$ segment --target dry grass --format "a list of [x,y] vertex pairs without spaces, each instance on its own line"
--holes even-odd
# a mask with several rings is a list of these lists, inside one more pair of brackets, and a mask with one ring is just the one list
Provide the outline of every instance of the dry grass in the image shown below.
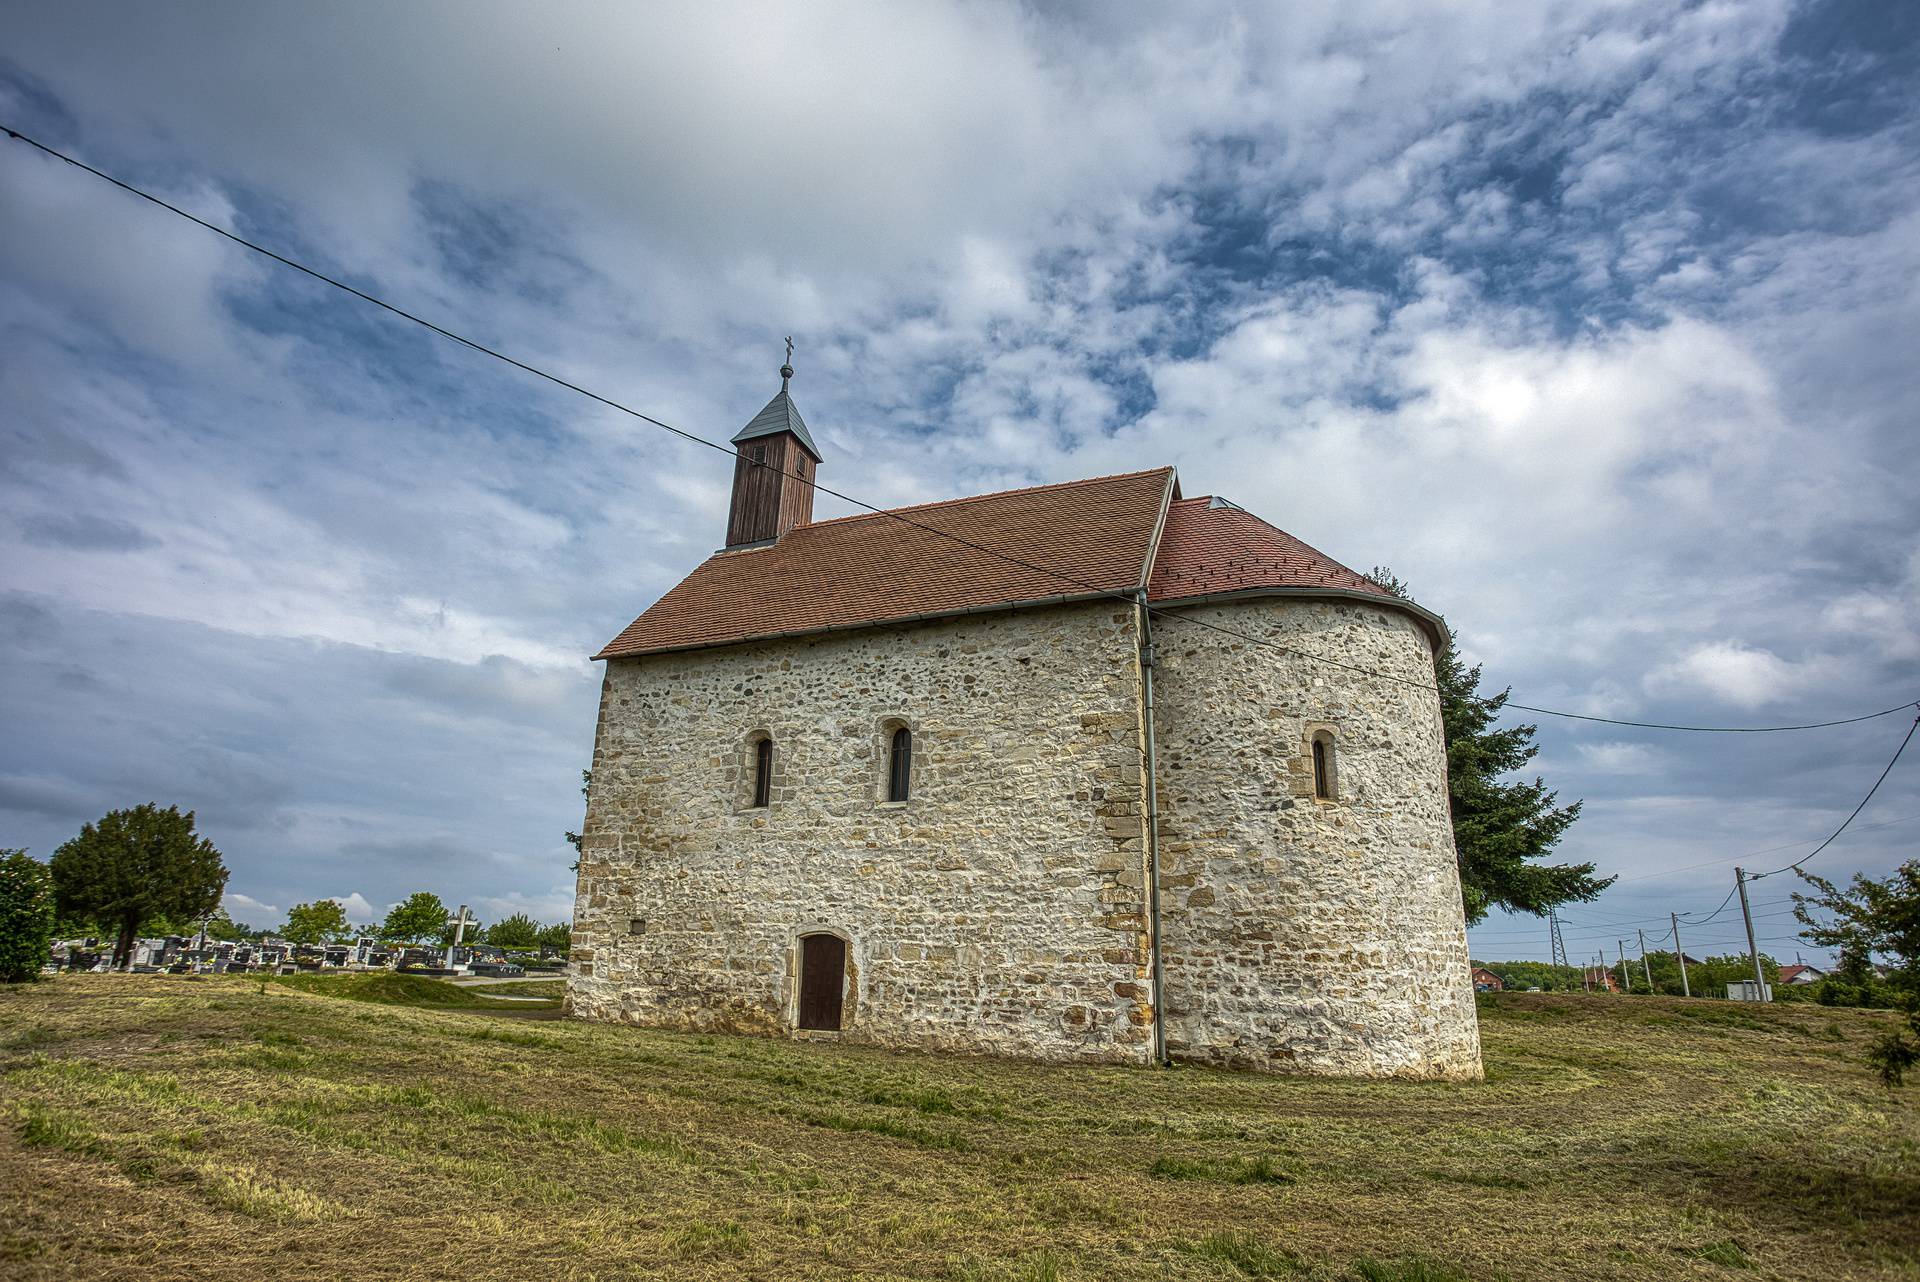
[[1194,1070],[1065,1069],[511,1018],[495,1012],[387,1006],[243,980],[81,976],[0,992],[0,1277],[238,1280],[277,1277],[524,1279],[890,1277],[932,1279],[1278,1278],[1450,1282],[1508,1279],[1920,1278],[1920,1113],[1912,1095],[1886,1094],[1858,1066],[1872,1016],[1804,1008],[1507,994],[1482,1009],[1489,1075],[1486,1085],[1314,1082]]

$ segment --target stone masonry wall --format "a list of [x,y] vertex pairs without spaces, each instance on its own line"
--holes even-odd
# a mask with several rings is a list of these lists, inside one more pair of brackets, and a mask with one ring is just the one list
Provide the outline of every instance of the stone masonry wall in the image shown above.
[[[575,1015],[679,1028],[789,1035],[796,1025],[798,937],[825,930],[847,938],[850,976],[842,1039],[883,1045],[1065,1059],[1145,1062],[1149,1054],[1136,666],[1131,612],[1113,602],[1029,610],[609,662],[604,683],[579,880],[567,1008]],[[915,736],[910,801],[884,802],[887,736],[903,721]],[[771,806],[751,809],[752,739],[773,737],[776,766]]]
[[[1478,1078],[1482,1070],[1448,801],[1437,693],[1308,660],[1171,619],[1156,620],[1163,941],[1169,1050],[1175,1057],[1242,1067],[1343,1075]],[[1410,616],[1362,603],[1266,597],[1181,611],[1231,629],[1431,686],[1433,669],[1428,639]],[[1332,732],[1337,797],[1315,799],[1310,741],[1319,729]]]

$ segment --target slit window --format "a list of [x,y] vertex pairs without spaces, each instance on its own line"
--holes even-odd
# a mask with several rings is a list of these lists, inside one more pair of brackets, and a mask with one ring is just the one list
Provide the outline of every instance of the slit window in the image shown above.
[[1324,800],[1334,800],[1337,794],[1336,766],[1333,739],[1331,732],[1319,731],[1314,734],[1311,745],[1314,797]]
[[770,806],[774,746],[770,737],[763,737],[754,743],[754,764],[752,802],[753,808],[764,808]]
[[909,798],[912,752],[912,735],[909,728],[902,726],[893,731],[890,740],[890,746],[887,797],[888,802],[904,802]]

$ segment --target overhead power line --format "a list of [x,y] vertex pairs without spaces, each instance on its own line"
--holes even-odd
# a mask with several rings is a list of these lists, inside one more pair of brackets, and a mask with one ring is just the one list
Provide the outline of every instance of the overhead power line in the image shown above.
[[[1703,926],[1719,917],[1737,896],[1742,899],[1748,931],[1752,931],[1752,921],[1759,918],[1793,915],[1798,909],[1790,909],[1777,913],[1754,914],[1745,900],[1745,884],[1791,870],[1798,870],[1826,849],[1844,833],[1869,803],[1890,774],[1920,726],[1920,715],[1917,715],[1885,766],[1861,800],[1835,830],[1811,852],[1790,864],[1766,873],[1750,874],[1737,867],[1735,885],[1718,907],[1708,914],[1688,913],[1676,914],[1674,918],[1686,918],[1691,927]],[[1609,924],[1604,921],[1585,923],[1576,920],[1572,924],[1605,927]]]
[[[467,348],[693,443],[736,457],[738,453],[728,445],[682,429],[454,331],[247,238],[8,126],[0,127],[10,137],[286,267]],[[1245,633],[1163,607],[1150,607],[1129,594],[1090,584],[1062,572],[933,527],[761,461],[754,464],[865,510],[1097,595],[1106,596],[1159,617],[1174,619],[1294,656],[1428,692],[1439,693],[1437,685],[1363,667]],[[1858,723],[1899,711],[1908,704],[1846,718],[1801,724],[1768,726],[1706,726],[1616,719],[1509,702],[1503,706],[1556,718],[1647,729],[1709,733],[1772,733],[1813,730]]]
[[[1792,842],[1751,852],[1740,856],[1724,857],[1648,874],[1616,878],[1615,884],[1668,877],[1711,866],[1739,861],[1794,848],[1806,844],[1805,842]],[[1853,829],[1856,833],[1875,830],[1904,823],[1920,820],[1920,815],[1912,815],[1868,825],[1861,825]]]
[[1580,714],[1509,702],[1506,707],[1568,719],[1628,727],[1721,734],[1758,733],[1774,733],[1820,729],[1854,724],[1883,717],[1915,705],[1911,703],[1900,704],[1880,711],[1842,719],[1802,724],[1749,727],[1705,726],[1635,721]]
[[[1736,868],[1736,885],[1713,911],[1704,915],[1694,912],[1678,913],[1676,917],[1686,919],[1691,927],[1703,926],[1719,917],[1742,892],[1744,884],[1791,870],[1797,870],[1824,851],[1845,832],[1877,793],[1901,757],[1920,726],[1918,714],[1887,763],[1865,795],[1836,829],[1807,854],[1790,864],[1766,873],[1748,874]],[[1610,919],[1599,914],[1588,917],[1559,919],[1571,925],[1605,931],[1656,919]],[[1911,820],[1915,815],[1867,827],[1884,827]],[[1915,704],[1908,707],[1920,708],[1920,704]]]
[[1781,868],[1758,874],[1748,874],[1747,880],[1754,881],[1791,870],[1796,871],[1823,851],[1835,841],[1864,809],[1886,779],[1920,726],[1920,715],[1917,715],[1887,764],[1866,795],[1834,832],[1816,848],[1800,859]]

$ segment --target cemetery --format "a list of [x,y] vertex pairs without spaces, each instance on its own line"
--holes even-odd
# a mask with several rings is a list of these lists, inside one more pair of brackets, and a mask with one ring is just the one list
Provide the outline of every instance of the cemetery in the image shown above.
[[[132,974],[279,974],[391,971],[436,977],[515,978],[538,973],[564,974],[565,959],[549,948],[511,951],[484,943],[465,943],[465,932],[474,922],[464,904],[450,921],[453,942],[443,946],[404,944],[364,935],[348,940],[318,943],[296,943],[272,934],[249,940],[210,939],[205,930],[190,936],[171,934],[135,939],[127,968]],[[91,937],[54,940],[43,968],[47,973],[72,972],[106,973],[113,970],[113,940]]]

